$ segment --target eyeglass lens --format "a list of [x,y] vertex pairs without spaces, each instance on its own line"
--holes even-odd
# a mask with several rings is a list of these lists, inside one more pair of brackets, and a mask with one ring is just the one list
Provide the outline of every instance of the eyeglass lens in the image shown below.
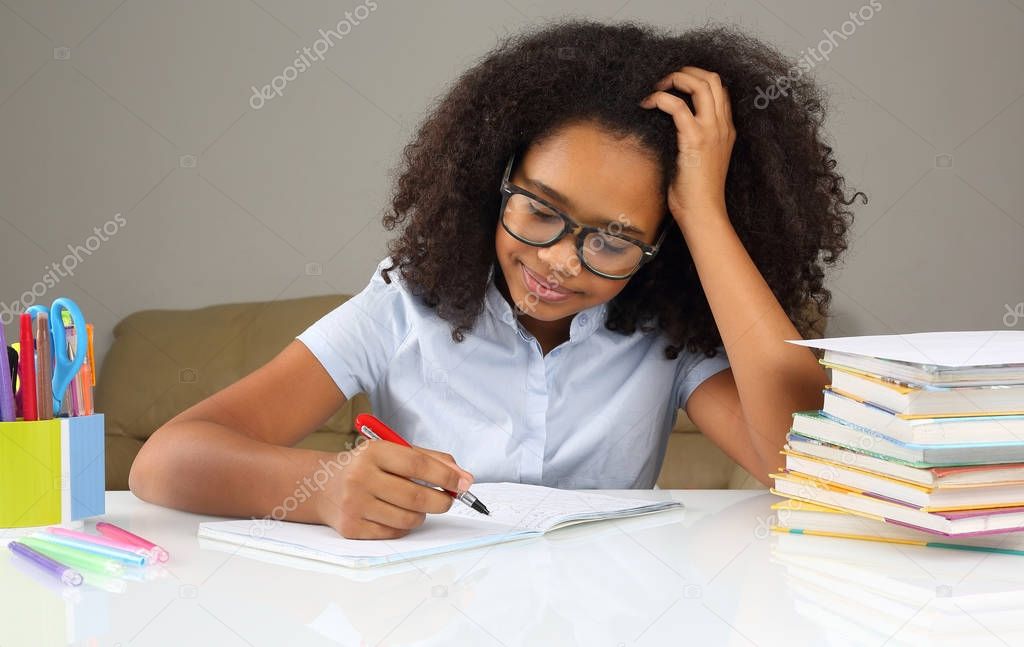
[[[562,233],[565,224],[561,217],[542,204],[522,194],[514,193],[508,197],[502,217],[504,224],[517,236],[533,244],[544,245],[552,242]],[[643,257],[643,251],[638,245],[614,236],[605,231],[589,232],[583,240],[583,254],[586,264],[596,271],[615,276],[622,276],[630,273],[639,265]]]

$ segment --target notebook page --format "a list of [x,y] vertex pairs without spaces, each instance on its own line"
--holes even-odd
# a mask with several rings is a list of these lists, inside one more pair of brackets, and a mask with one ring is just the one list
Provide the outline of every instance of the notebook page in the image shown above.
[[331,527],[289,522],[274,522],[265,524],[257,519],[200,523],[199,536],[289,555],[348,565],[361,561],[376,563],[401,560],[407,557],[461,549],[493,542],[497,539],[508,540],[521,532],[486,520],[485,516],[473,511],[478,518],[465,518],[454,515],[430,515],[425,523],[404,537],[385,540],[360,540],[343,538]]
[[239,520],[201,523],[198,536],[278,553],[349,566],[365,566],[504,542],[542,533],[566,521],[621,516],[681,505],[677,502],[613,497],[590,492],[565,490],[515,483],[480,483],[470,489],[491,510],[491,515],[484,515],[456,501],[449,511],[439,515],[429,515],[423,524],[402,538],[385,540],[362,540],[346,539],[329,527],[288,522],[266,522],[259,520]]
[[[648,508],[655,509],[678,505],[677,503],[618,497],[578,490],[564,490],[518,483],[481,483],[472,486],[471,492],[481,500],[491,512],[490,519],[513,529],[545,532],[567,521],[607,518],[623,516]],[[482,517],[480,513],[460,503],[456,503],[446,515],[471,519]]]

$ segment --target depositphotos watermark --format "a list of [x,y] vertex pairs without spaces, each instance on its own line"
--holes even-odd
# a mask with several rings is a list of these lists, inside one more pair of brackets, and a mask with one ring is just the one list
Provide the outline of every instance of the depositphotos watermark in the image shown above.
[[838,39],[846,40],[854,34],[857,29],[881,11],[882,6],[879,0],[870,0],[869,4],[861,6],[859,10],[849,12],[850,19],[843,22],[837,30],[823,29],[825,37],[813,47],[808,48],[801,53],[796,65],[784,76],[775,80],[767,89],[758,88],[757,95],[753,102],[756,109],[761,110],[767,107],[771,101],[781,96],[787,96],[790,85],[823,60],[828,61],[831,54],[839,45]]
[[41,278],[32,285],[30,289],[22,294],[19,299],[11,303],[0,302],[0,325],[6,325],[39,301],[64,278],[73,277],[78,265],[83,262],[83,256],[90,256],[120,231],[126,224],[126,219],[119,213],[99,227],[93,227],[93,235],[88,236],[80,245],[67,244],[68,253],[58,262],[51,263]]
[[248,104],[255,110],[261,109],[265,103],[276,96],[282,96],[284,88],[301,73],[309,70],[316,61],[322,61],[327,51],[370,15],[378,6],[375,0],[366,0],[352,11],[345,11],[345,17],[336,24],[334,28],[329,30],[319,29],[320,37],[309,46],[295,50],[298,55],[290,66],[286,67],[267,84],[259,88],[251,86],[253,93]]

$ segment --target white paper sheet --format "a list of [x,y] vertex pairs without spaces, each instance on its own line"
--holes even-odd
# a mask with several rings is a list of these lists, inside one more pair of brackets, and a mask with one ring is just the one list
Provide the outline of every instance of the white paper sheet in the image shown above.
[[1008,364],[1024,364],[1024,331],[1012,330],[929,332],[889,335],[862,336],[804,340],[786,340],[791,343],[809,347],[912,363],[950,367],[985,366]]

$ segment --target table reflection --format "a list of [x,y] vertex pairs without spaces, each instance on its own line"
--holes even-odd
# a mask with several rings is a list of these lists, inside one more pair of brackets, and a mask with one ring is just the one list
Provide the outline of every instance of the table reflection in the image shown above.
[[[784,567],[785,584],[793,594],[795,611],[836,637],[835,644],[864,643],[960,645],[992,639],[993,644],[1024,644],[1024,570],[1019,557],[988,554],[962,555],[949,550],[813,536],[782,534],[772,537],[771,561]],[[994,576],[994,568],[1003,574]]]

